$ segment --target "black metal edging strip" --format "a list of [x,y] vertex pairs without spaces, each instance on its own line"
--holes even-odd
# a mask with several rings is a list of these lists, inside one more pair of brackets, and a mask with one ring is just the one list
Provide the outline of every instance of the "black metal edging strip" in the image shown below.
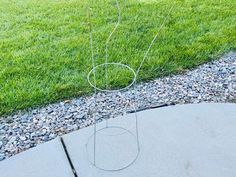
[[78,177],[77,173],[72,162],[68,152],[67,149],[67,148],[62,137],[60,137],[61,142],[64,150],[69,163],[73,173],[75,177]]
[[175,105],[174,103],[169,103],[171,104],[166,104],[154,106],[147,107],[138,109],[136,111],[134,110],[129,111],[126,113],[132,113],[139,112],[150,109],[154,109],[164,107]]

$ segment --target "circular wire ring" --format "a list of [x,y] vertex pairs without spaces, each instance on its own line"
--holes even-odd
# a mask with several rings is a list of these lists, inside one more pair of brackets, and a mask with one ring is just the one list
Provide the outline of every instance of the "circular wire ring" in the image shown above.
[[[121,63],[117,63],[111,62],[109,63],[104,63],[96,66],[91,70],[90,71],[87,76],[87,79],[90,85],[97,90],[104,92],[116,92],[124,90],[129,88],[135,83],[136,79],[136,74],[134,70],[130,67],[127,65]],[[91,74],[96,71],[97,68],[104,66],[106,66],[107,65],[113,65],[120,66],[127,69],[131,71],[133,75],[133,79],[131,83],[127,86],[120,89],[114,89],[116,90],[109,89],[111,90],[107,89],[103,89],[96,86],[91,82],[90,77],[91,79]]]
[[[89,136],[88,140],[85,145],[87,156],[89,163],[98,169],[105,171],[119,171],[127,168],[133,164],[134,164],[136,160],[137,160],[140,153],[140,147],[138,138],[137,127],[137,123],[136,125],[136,136],[134,133],[127,129],[123,127],[119,126],[114,126],[104,127],[99,129],[94,132],[93,133],[93,134]],[[99,136],[99,134],[101,135],[103,134],[102,131],[110,128],[114,128],[122,130],[125,132],[111,135],[105,135],[108,136],[117,136],[122,135],[126,133],[130,134],[132,137],[136,139],[137,147],[137,152],[133,159],[128,163],[126,165],[119,167],[121,168],[108,169],[100,167],[99,164],[94,164],[89,157],[88,146],[89,141],[98,133]],[[134,115],[137,122],[137,114],[135,105],[131,104],[131,106],[135,111]],[[91,105],[92,104],[89,104],[89,108]],[[94,122],[95,124],[97,123],[95,122]]]
[[[112,171],[110,172],[119,171],[125,169],[132,165],[136,161],[138,157],[140,152],[139,146],[137,143],[137,152],[135,156],[132,161],[131,161],[127,164],[122,167],[115,169],[107,169],[103,168],[98,165],[94,164],[90,159],[88,156],[88,158],[89,162],[94,166],[99,169],[105,171]],[[118,126],[111,126],[107,128],[107,127],[102,128],[93,133],[89,138],[87,143],[85,144],[87,155],[87,157],[89,153],[88,152],[88,144],[89,140],[95,136],[95,134],[101,131],[112,128],[119,129],[126,131],[126,133],[130,134],[132,137],[136,139],[136,136],[129,130],[125,128]]]

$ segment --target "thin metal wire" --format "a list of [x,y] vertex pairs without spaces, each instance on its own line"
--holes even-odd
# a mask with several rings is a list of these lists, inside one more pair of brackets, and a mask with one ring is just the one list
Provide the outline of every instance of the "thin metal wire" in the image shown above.
[[[106,66],[105,71],[106,77],[105,75],[106,81],[106,90],[108,90],[108,70],[107,66],[108,60],[108,45],[111,38],[114,33],[117,29],[120,23],[121,19],[121,12],[118,0],[116,0],[116,4],[118,11],[118,19],[116,24],[113,30],[109,35],[106,41],[106,45],[105,50],[106,54],[105,61]],[[108,127],[108,117],[106,120],[106,127]]]
[[[118,19],[116,24],[114,28],[110,34],[109,35],[106,41],[106,48],[105,50],[106,54],[106,58],[105,63],[109,62],[108,61],[108,45],[110,41],[112,36],[113,36],[114,33],[117,29],[121,21],[121,12],[118,0],[116,0],[116,3],[118,11]],[[107,71],[107,67],[106,69],[106,81],[108,77]],[[107,84],[106,82],[106,86],[107,88]]]
[[[94,132],[88,140],[88,141],[86,144],[87,153],[89,153],[88,148],[88,144],[89,140],[93,137],[94,138],[94,142],[92,143],[96,143],[96,141],[97,133],[110,128],[117,128],[121,129],[126,130],[126,132],[132,135],[135,139],[137,148],[135,151],[136,155],[134,156],[133,160],[129,162],[121,167],[111,169],[107,168],[103,168],[98,164],[96,164],[96,159],[95,157],[97,152],[99,152],[95,149],[98,147],[94,144],[93,149],[94,154],[93,159],[93,163],[89,158],[90,163],[97,168],[104,171],[109,171],[113,172],[122,170],[127,168],[133,164],[137,159],[140,152],[139,134],[138,127],[138,118],[136,110],[136,104],[132,105],[132,110],[135,110],[135,112],[133,113],[135,117],[135,133],[133,133],[129,130],[122,127],[112,126],[106,127],[99,129],[94,129]],[[127,89],[134,85],[136,82],[136,77],[135,72],[133,69],[134,77],[135,77],[133,82],[127,87],[125,88]],[[118,65],[122,65],[124,64],[116,63],[112,63]],[[99,65],[95,67],[95,69],[100,66],[101,65]],[[120,134],[116,134],[114,137],[118,135],[122,135]],[[123,66],[125,66],[129,68],[129,66],[125,65]],[[137,93],[137,89],[135,93],[136,95]],[[89,72],[92,73],[92,70]],[[120,92],[116,90],[118,93]],[[123,96],[122,94],[121,97]],[[109,135],[112,136],[114,135]],[[102,65],[104,65],[103,63]],[[99,89],[98,87],[97,89]],[[135,97],[136,99],[136,96]]]
[[[93,45],[93,37],[92,30],[91,19],[91,15],[90,10],[91,10],[89,7],[88,12],[89,22],[90,38],[91,55],[92,61],[92,65],[94,69],[95,66],[94,54]],[[96,105],[96,92],[97,94],[96,85],[96,72],[97,71],[93,70],[94,84],[95,85],[94,90],[94,105]],[[96,135],[95,133],[94,138],[94,164],[96,163]],[[96,132],[97,126],[96,116],[93,110],[93,114],[92,112],[93,116],[94,122],[94,132]]]
[[[137,114],[136,105],[134,105],[134,109],[135,119],[136,123],[135,121],[136,125],[136,133],[137,143],[138,151],[140,151],[140,144],[139,137],[138,122],[138,118]],[[138,93],[136,85],[137,83],[135,79],[134,88],[135,93],[134,98],[134,104],[137,104],[137,91]]]
[[[104,92],[108,93],[109,91],[109,93],[114,92],[119,92],[125,90],[129,88],[135,83],[136,79],[136,77],[137,77],[135,72],[132,68],[127,65],[121,63],[117,63],[109,62],[108,63],[104,63],[96,66],[91,70],[90,71],[87,76],[87,79],[89,83],[94,89]],[[132,81],[128,86],[118,89],[112,90],[104,89],[100,88],[91,82],[91,75],[94,71],[95,70],[99,68],[100,67],[107,66],[105,65],[110,65],[122,67],[130,71],[131,74],[132,72],[132,77],[133,77]]]
[[173,9],[174,9],[175,4],[174,2],[170,9],[168,13],[160,27],[158,31],[152,40],[146,52],[145,53],[145,54],[141,62],[141,63],[138,68],[136,72],[137,77],[138,75],[140,70],[145,61],[150,50],[157,38],[161,32],[165,24]]
[[[136,75],[137,77],[142,66],[145,61],[150,50],[157,38],[164,26],[175,5],[176,4],[173,4],[164,20],[158,31],[151,42],[141,62],[139,67],[136,72]],[[138,149],[140,152],[140,143],[139,138],[138,123],[137,114],[136,105],[134,106],[135,110],[134,115],[135,113],[136,126],[137,142]],[[137,101],[137,90],[136,83],[137,85],[136,79],[134,84],[135,94],[135,104]]]
[[[133,160],[126,165],[122,167],[115,169],[106,169],[96,165],[97,164],[92,163],[92,162],[89,157],[88,155],[89,153],[88,148],[89,140],[95,135],[93,134],[89,137],[88,141],[85,146],[86,146],[87,156],[87,157],[89,160],[89,161],[91,164],[92,165],[101,170],[105,171],[114,172],[123,170],[131,166],[137,159],[140,153],[140,149],[138,145],[137,149],[137,152]],[[134,133],[133,133],[129,130],[125,128],[117,126],[109,126],[111,127],[106,128],[108,127],[102,128],[100,129],[95,132],[95,134],[101,131],[112,128],[120,129],[125,131],[131,135],[135,138],[136,137]]]
[[[169,16],[173,9],[175,4],[171,7],[169,12],[168,13],[156,35],[155,35],[144,56],[136,72],[130,67],[126,65],[119,63],[108,63],[108,45],[114,33],[117,29],[120,23],[121,19],[121,12],[118,0],[116,0],[116,3],[118,11],[118,20],[113,30],[109,35],[106,41],[106,54],[105,63],[97,66],[95,66],[95,61],[94,57],[92,28],[91,21],[91,16],[89,11],[89,16],[90,38],[90,44],[92,56],[92,62],[93,68],[89,73],[87,77],[88,81],[90,84],[94,89],[94,107],[96,107],[97,101],[96,103],[97,95],[97,90],[101,91],[110,92],[118,92],[125,89],[129,88],[132,86],[136,87],[136,79],[142,66],[146,59],[151,48],[158,37],[166,22]],[[123,89],[111,90],[108,89],[108,68],[107,68],[109,64],[121,66],[127,68],[133,72],[134,76],[132,83]],[[94,142],[93,151],[93,162],[90,162],[97,168],[106,171],[117,171],[122,170],[129,167],[130,166],[137,160],[140,150],[139,134],[138,127],[138,120],[136,106],[135,104],[134,107],[135,122],[137,147],[137,154],[135,158],[127,165],[120,168],[114,169],[105,169],[98,167],[100,166],[96,164],[96,146],[97,140],[96,142],[97,133],[108,128],[112,128],[112,127],[108,127],[108,119],[106,119],[106,127],[101,129],[97,130],[97,126],[96,115],[95,113],[96,111],[95,108],[93,114],[94,124],[94,132],[89,139],[93,137],[93,144]],[[105,89],[98,88],[96,82],[96,68],[100,67],[105,65],[106,69],[105,78],[106,78],[106,82]],[[130,133],[134,136],[135,136],[132,132],[122,127],[113,127],[114,128],[119,128],[125,130],[129,133]],[[94,78],[94,82],[93,84],[90,80],[91,75],[92,73]],[[136,88],[135,91],[135,102],[137,102],[137,90]],[[86,147],[87,149],[88,144],[87,142]]]

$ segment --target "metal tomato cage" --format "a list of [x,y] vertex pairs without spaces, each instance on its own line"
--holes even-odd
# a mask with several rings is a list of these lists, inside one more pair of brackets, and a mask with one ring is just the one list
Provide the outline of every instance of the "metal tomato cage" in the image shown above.
[[[121,12],[120,5],[118,0],[116,0],[116,5],[118,12],[118,19],[116,24],[113,30],[109,35],[106,41],[106,46],[105,50],[106,54],[105,58],[105,62],[99,65],[95,65],[94,53],[93,46],[93,34],[92,30],[90,10],[88,10],[90,33],[90,41],[92,65],[92,68],[88,74],[87,79],[89,83],[94,90],[94,98],[92,103],[89,108],[89,114],[91,114],[93,118],[94,123],[94,127],[92,135],[89,138],[86,144],[86,150],[88,159],[91,164],[95,167],[101,170],[108,171],[119,171],[129,167],[136,161],[139,155],[140,151],[139,135],[138,126],[138,117],[136,109],[136,102],[137,94],[136,83],[138,74],[142,66],[145,61],[150,50],[152,46],[158,37],[174,7],[174,2],[167,15],[164,19],[158,31],[151,42],[137,70],[136,71],[128,65],[120,63],[112,62],[108,62],[108,53],[109,43],[114,33],[120,25],[121,19]],[[126,108],[131,107],[133,111],[132,116],[129,121],[128,129],[127,126],[110,124],[109,120],[110,116],[104,117],[105,121],[104,126],[102,123],[98,124],[98,112],[99,106],[105,104],[108,100],[108,104],[104,106],[107,108],[111,105],[111,101],[116,102],[120,102],[124,103],[124,112],[126,112]],[[116,70],[120,69],[130,74],[131,78],[131,82],[127,85],[122,88],[116,89],[112,89],[108,82],[109,74],[111,70]],[[105,76],[105,82],[104,87],[97,86],[97,74],[99,74],[99,68],[101,71],[105,71],[104,78]],[[134,103],[132,103],[120,93],[128,89],[132,89],[134,94]],[[104,93],[102,101],[98,98],[99,93]],[[132,131],[130,128],[132,126]]]

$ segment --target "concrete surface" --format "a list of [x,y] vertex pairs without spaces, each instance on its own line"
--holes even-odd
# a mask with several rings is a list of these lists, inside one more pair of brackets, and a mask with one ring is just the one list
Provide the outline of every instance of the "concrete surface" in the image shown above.
[[43,144],[14,156],[1,162],[0,163],[0,177],[74,177],[74,176],[68,162],[59,138],[51,141]]
[[[97,169],[89,162],[85,146],[89,138],[93,132],[93,127],[89,127],[67,135],[63,137],[74,165],[80,177],[236,177],[236,104],[192,104],[190,105],[180,105],[145,111],[138,113],[140,142],[141,149],[140,154],[136,162],[131,166],[125,170],[114,172],[108,172]],[[134,130],[134,121],[132,115],[127,115],[125,119],[121,118],[111,120],[110,125],[122,126],[130,130]],[[114,164],[118,161],[116,154],[113,156],[104,156],[104,161],[108,164]],[[119,152],[128,155],[131,153],[128,147],[121,149],[126,152]],[[109,152],[113,146],[102,150]],[[103,128],[104,123],[98,125]],[[125,145],[124,141],[120,142]],[[97,153],[101,152],[98,149]]]

